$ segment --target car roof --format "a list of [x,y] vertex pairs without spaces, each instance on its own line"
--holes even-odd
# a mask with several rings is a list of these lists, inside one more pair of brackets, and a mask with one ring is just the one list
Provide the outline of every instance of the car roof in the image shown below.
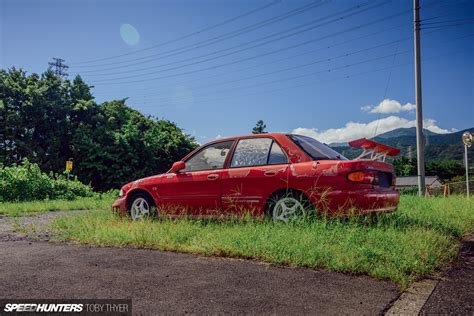
[[[273,138],[282,145],[280,142],[284,141],[286,138],[287,142],[292,143],[288,138],[289,135],[295,135],[297,134],[285,133],[263,133],[261,134],[251,134],[236,136],[221,138],[202,144],[198,147],[196,148],[187,155],[180,160],[184,160],[183,161],[188,159],[201,149],[214,144],[227,141],[231,141],[248,138],[270,137]],[[305,153],[303,154],[308,157],[310,157]]]

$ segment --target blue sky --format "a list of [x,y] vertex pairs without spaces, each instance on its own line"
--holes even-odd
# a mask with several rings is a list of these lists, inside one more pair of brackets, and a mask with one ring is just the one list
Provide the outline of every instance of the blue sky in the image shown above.
[[[337,142],[362,137],[366,137],[395,128],[413,126],[415,117],[414,106],[413,44],[412,33],[412,1],[404,0],[382,1],[352,1],[243,0],[219,1],[215,0],[115,1],[72,0],[68,1],[0,0],[0,68],[21,67],[30,72],[42,73],[53,56],[65,59],[71,76],[78,74],[95,87],[93,91],[98,102],[128,97],[128,105],[150,115],[171,120],[204,143],[217,137],[249,133],[257,120],[263,119],[269,131],[294,131],[312,136],[326,142]],[[474,19],[474,1],[427,1],[421,0],[422,36],[422,72],[425,127],[437,132],[448,132],[474,126]]]

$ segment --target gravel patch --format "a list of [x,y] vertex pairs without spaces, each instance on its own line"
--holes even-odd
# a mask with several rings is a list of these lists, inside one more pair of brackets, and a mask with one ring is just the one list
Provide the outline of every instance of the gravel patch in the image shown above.
[[76,211],[62,211],[46,212],[38,215],[18,217],[12,217],[0,216],[0,241],[38,240],[43,241],[49,241],[52,232],[48,229],[48,225],[55,219],[59,217],[73,216],[89,211],[87,210],[78,210]]

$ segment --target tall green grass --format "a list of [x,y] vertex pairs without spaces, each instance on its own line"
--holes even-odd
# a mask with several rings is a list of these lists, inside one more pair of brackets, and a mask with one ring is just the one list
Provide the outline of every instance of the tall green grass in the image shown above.
[[108,194],[96,194],[92,197],[78,198],[74,200],[47,200],[23,202],[8,202],[0,203],[0,215],[13,217],[35,215],[50,211],[73,210],[109,210],[114,199],[112,195]]
[[328,270],[359,274],[367,274],[373,277],[392,280],[398,283],[404,288],[415,279],[423,277],[448,264],[457,255],[460,238],[474,230],[474,202],[461,197],[452,197],[444,199],[427,199],[415,197],[402,197],[399,211],[369,219],[361,217],[346,219],[319,219],[289,225],[277,224],[264,220],[248,218],[237,220],[214,220],[168,219],[133,222],[125,218],[120,218],[104,211],[91,212],[76,217],[60,218],[53,223],[59,235],[58,240],[68,240],[80,243],[104,246],[135,247],[195,253],[211,256],[222,256],[255,259],[273,263],[300,267],[323,268]]

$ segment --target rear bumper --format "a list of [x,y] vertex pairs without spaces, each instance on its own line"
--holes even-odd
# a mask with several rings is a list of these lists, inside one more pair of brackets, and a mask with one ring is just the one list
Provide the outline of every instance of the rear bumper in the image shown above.
[[112,205],[112,212],[120,214],[122,216],[126,215],[127,209],[126,201],[126,197],[122,197],[114,201]]
[[400,196],[398,191],[390,189],[360,189],[358,190],[337,190],[328,192],[312,199],[318,211],[336,215],[361,214],[388,212],[396,211],[399,202]]

